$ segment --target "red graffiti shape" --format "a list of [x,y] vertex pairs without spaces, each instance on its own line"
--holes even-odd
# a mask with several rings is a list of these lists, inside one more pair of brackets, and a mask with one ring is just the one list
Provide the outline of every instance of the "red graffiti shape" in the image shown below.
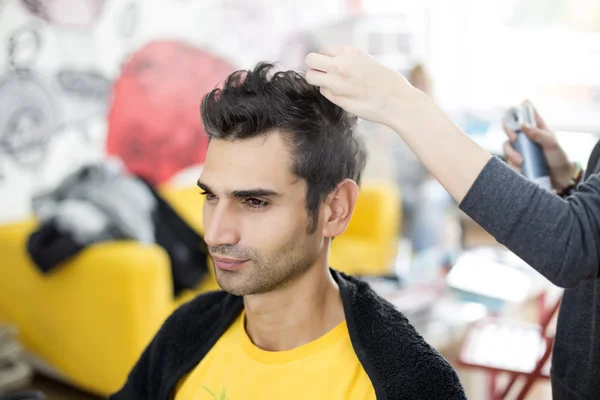
[[113,101],[109,115],[109,128],[107,144],[107,152],[122,158],[130,172],[137,174],[155,184],[164,182],[182,169],[192,165],[204,163],[208,140],[201,122],[199,107],[202,97],[221,83],[227,75],[236,70],[229,62],[208,52],[179,42],[169,41],[151,42],[132,55],[123,68],[122,74],[116,81],[113,88]]

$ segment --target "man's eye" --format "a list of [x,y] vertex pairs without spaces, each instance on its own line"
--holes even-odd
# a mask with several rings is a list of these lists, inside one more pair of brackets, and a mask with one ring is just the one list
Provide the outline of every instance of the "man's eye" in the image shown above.
[[206,191],[202,191],[200,194],[203,196],[205,196],[207,200],[213,200],[217,197],[215,195],[211,193]]
[[254,198],[249,198],[245,200],[244,203],[253,208],[262,208],[268,205],[269,204],[265,201]]

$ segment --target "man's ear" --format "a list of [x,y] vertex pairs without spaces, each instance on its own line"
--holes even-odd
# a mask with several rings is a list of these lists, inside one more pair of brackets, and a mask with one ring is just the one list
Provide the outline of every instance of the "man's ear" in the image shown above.
[[347,227],[351,218],[358,196],[358,186],[354,180],[346,179],[338,184],[336,188],[328,195],[323,205],[326,209],[325,216],[325,220],[323,226],[323,236],[332,238],[341,235]]

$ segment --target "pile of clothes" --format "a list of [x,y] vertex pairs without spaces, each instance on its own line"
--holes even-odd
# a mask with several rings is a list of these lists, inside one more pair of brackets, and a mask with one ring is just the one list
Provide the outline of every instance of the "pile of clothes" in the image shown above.
[[64,262],[94,243],[116,240],[133,240],[146,244],[155,243],[163,247],[170,257],[175,297],[184,289],[194,288],[208,272],[206,244],[201,236],[181,218],[153,187],[141,178],[128,174],[119,158],[112,158],[99,163],[85,166],[63,180],[54,190],[35,197],[33,201],[33,209],[39,221],[39,228],[29,236],[27,250],[41,272],[47,274]]

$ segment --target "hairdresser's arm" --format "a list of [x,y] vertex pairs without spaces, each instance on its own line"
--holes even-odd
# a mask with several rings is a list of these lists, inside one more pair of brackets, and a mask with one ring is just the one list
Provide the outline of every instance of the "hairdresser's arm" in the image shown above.
[[410,85],[403,77],[383,66],[360,50],[352,47],[338,47],[325,50],[322,54],[310,54],[306,60],[308,68],[307,81],[320,87],[324,96],[348,111],[364,119],[384,124],[394,129],[459,204],[463,210],[498,240],[557,285],[566,287],[575,285],[583,280],[597,278],[600,252],[600,178],[593,177],[573,196],[566,201],[528,181],[483,149],[464,133],[425,95]]

